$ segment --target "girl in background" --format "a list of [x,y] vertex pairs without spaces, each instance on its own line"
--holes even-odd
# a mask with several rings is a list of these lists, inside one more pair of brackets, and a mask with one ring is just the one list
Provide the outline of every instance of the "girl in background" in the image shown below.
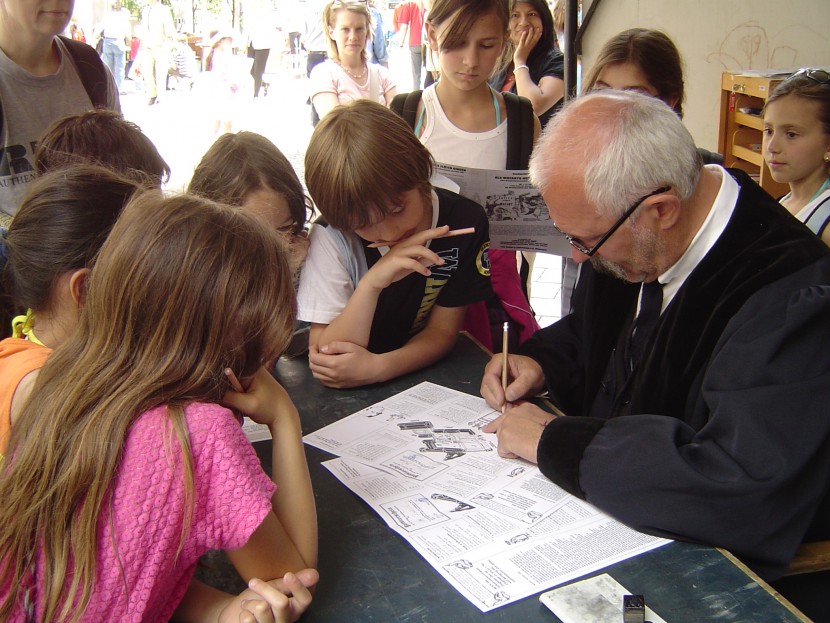
[[310,97],[320,119],[337,105],[358,99],[368,99],[389,106],[396,93],[396,87],[386,67],[368,62],[366,51],[366,43],[371,31],[371,15],[365,1],[353,0],[334,0],[325,6],[322,14],[323,28],[328,44],[328,59],[313,68],[310,75]]
[[542,128],[561,106],[564,94],[564,56],[556,44],[556,35],[551,12],[546,0],[522,0],[512,2],[509,26],[510,38],[513,45],[513,58],[506,71],[499,74],[502,78],[499,90],[512,92],[530,100]]
[[[493,73],[503,65],[508,48],[509,3],[505,0],[433,0],[426,25],[430,48],[437,50],[441,80],[423,91],[416,113],[415,133],[439,163],[482,169],[508,169],[508,123],[504,96],[487,84]],[[515,252],[490,249],[489,254],[493,287],[497,296],[484,304],[470,306],[464,326],[493,351],[501,350],[501,328],[504,321],[511,321],[511,338],[513,347],[531,336],[539,327],[527,300],[517,268]],[[539,132],[539,122],[528,106],[527,113],[535,138]]]
[[213,130],[215,135],[232,131],[234,116],[241,106],[243,93],[250,93],[246,86],[254,81],[249,73],[250,67],[243,70],[243,64],[251,60],[235,56],[234,51],[233,35],[225,31],[219,31],[213,38],[212,48],[206,63],[209,106],[213,109]]
[[[316,515],[296,409],[285,391],[261,365],[277,356],[288,341],[294,322],[294,297],[286,253],[278,237],[245,212],[191,196],[164,198],[154,191],[130,201],[100,252],[90,279],[78,329],[50,356],[12,429],[8,454],[0,472],[0,619],[52,621],[147,620],[240,620],[242,610],[269,606],[255,620],[295,621],[311,602],[308,586],[316,582]],[[191,580],[198,558],[209,549],[223,549],[251,588],[236,599]],[[220,400],[270,427],[273,438],[272,475],[280,489],[265,474],[234,413],[217,404]],[[228,369],[237,375],[245,392],[233,392]],[[280,578],[269,584],[253,578]]]
[[764,109],[763,156],[775,181],[789,184],[791,190],[779,201],[830,247],[830,208],[830,73],[820,69],[802,69],[779,84],[767,100]]
[[224,134],[217,139],[204,155],[194,171],[187,191],[215,201],[241,207],[262,219],[267,226],[280,234],[289,247],[292,273],[297,278],[308,249],[308,240],[305,228],[309,215],[313,213],[313,206],[290,162],[270,140],[256,133],[243,131],[235,134]]
[[683,114],[682,105],[685,97],[682,61],[678,50],[672,40],[663,32],[641,28],[633,28],[622,32],[608,40],[601,50],[596,61],[587,75],[583,85],[583,94],[596,89],[607,88],[638,91],[664,101],[682,118]]
[[[582,90],[583,94],[598,89],[614,89],[635,91],[663,100],[681,119],[683,115],[682,105],[685,97],[682,61],[679,51],[671,39],[664,32],[641,28],[632,28],[616,35],[607,41],[601,50],[596,61],[586,76]],[[570,302],[580,268],[569,258],[563,258],[562,315],[570,314]],[[705,163],[716,161],[712,153],[699,149]]]

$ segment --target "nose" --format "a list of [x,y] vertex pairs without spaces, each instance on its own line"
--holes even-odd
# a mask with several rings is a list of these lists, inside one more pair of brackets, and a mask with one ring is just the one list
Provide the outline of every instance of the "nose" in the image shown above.
[[393,242],[398,240],[401,234],[400,229],[393,224],[389,223],[387,218],[384,221],[374,226],[372,233],[372,238],[376,241]]
[[769,134],[764,133],[762,142],[763,146],[763,149],[770,153],[777,153],[780,151],[779,146],[779,142],[775,133]]
[[465,66],[469,68],[473,68],[477,67],[478,63],[478,50],[476,46],[467,46],[464,51],[463,62]]

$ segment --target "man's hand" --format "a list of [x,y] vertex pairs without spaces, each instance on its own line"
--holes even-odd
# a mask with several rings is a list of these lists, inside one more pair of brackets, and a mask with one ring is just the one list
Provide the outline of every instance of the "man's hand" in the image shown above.
[[357,387],[381,381],[382,368],[380,356],[370,352],[366,349],[350,342],[332,342],[319,347],[313,344],[309,347],[309,367],[314,377],[326,386],[334,388],[346,388]]
[[498,438],[498,455],[507,458],[522,458],[533,463],[537,463],[537,448],[542,432],[549,422],[556,417],[533,404],[524,402],[511,408],[481,429],[486,433],[495,433]]
[[534,360],[528,357],[519,355],[508,355],[508,383],[506,394],[502,386],[502,354],[495,354],[485,368],[480,390],[482,396],[490,407],[497,410],[501,410],[510,403],[528,397],[534,396],[541,392],[545,386],[544,374],[540,365]]

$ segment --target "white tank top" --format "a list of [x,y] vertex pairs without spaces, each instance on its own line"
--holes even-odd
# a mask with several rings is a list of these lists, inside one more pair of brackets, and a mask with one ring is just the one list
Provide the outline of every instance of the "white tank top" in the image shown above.
[[505,168],[507,155],[507,120],[503,120],[496,128],[485,132],[473,133],[464,131],[453,125],[444,113],[435,90],[435,84],[423,91],[422,98],[424,109],[424,129],[419,138],[432,154],[436,162],[464,167],[501,170]]

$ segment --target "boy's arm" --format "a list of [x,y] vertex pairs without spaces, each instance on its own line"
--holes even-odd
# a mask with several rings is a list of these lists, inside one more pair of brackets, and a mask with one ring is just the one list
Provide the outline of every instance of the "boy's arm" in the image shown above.
[[426,327],[399,349],[377,355],[349,341],[329,342],[319,349],[314,342],[309,354],[309,362],[312,374],[326,386],[338,388],[355,387],[385,381],[424,367],[444,357],[454,345],[463,321],[466,307],[443,307],[435,304],[430,314]]
[[[393,283],[415,272],[429,277],[429,266],[443,265],[446,261],[424,245],[431,239],[448,232],[448,227],[442,226],[437,228],[424,230],[397,244],[362,277],[341,313],[329,325],[321,325],[322,329],[311,342],[321,348],[332,342],[349,342],[365,349],[368,345],[371,328],[379,296],[383,290]],[[310,335],[315,337],[316,331]]]

